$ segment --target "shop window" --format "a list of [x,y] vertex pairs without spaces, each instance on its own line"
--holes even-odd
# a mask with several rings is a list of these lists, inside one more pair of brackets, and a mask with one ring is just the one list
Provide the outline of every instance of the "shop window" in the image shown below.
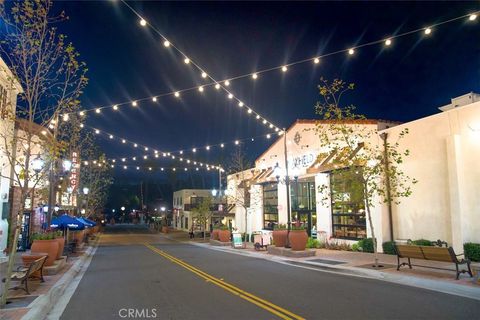
[[263,216],[264,228],[268,228],[273,224],[278,224],[278,191],[277,184],[264,184],[263,187]]
[[358,167],[331,173],[331,183],[332,215],[333,237],[338,238],[356,240],[366,238],[366,227],[365,204],[363,193],[363,187],[361,181],[361,171]]
[[316,203],[315,182],[303,182],[297,181],[299,182],[292,182],[290,186],[291,194],[291,204],[292,210],[305,210],[316,211]]

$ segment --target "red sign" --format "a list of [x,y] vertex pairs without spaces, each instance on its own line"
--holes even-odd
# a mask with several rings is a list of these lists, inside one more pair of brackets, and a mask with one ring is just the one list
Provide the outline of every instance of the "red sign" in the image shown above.
[[72,166],[70,174],[70,185],[72,188],[72,194],[74,194],[78,186],[79,178],[79,169],[80,171],[79,163],[78,152],[73,151],[71,156]]

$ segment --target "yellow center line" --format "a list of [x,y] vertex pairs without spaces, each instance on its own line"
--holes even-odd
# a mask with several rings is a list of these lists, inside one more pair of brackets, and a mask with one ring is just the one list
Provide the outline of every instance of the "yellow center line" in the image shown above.
[[283,319],[290,320],[294,319],[297,320],[305,320],[304,318],[274,304],[245,291],[235,286],[204,272],[173,256],[155,247],[145,243],[145,246],[160,255],[177,264],[210,282],[237,296],[254,304],[274,314]]

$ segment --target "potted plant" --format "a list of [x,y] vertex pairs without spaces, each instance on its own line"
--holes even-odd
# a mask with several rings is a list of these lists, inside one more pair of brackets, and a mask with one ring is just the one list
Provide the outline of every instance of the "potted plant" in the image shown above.
[[298,224],[293,224],[290,231],[289,236],[289,242],[292,250],[295,251],[300,251],[305,250],[308,239],[308,235],[305,229],[305,227]]
[[219,227],[218,235],[221,242],[229,242],[230,240],[230,231],[228,227],[229,226],[223,225]]
[[287,226],[284,224],[279,224],[274,226],[274,229],[272,235],[274,243],[276,247],[284,247],[286,246],[288,230],[287,232]]
[[32,254],[37,253],[44,253],[48,255],[47,259],[44,266],[49,266],[53,265],[54,261],[56,260],[59,248],[59,244],[55,237],[56,236],[55,232],[47,232],[45,233],[37,233],[32,235],[33,242],[31,248]]
[[214,225],[213,230],[211,234],[211,239],[215,240],[219,240],[219,233],[220,231],[219,226],[215,226]]

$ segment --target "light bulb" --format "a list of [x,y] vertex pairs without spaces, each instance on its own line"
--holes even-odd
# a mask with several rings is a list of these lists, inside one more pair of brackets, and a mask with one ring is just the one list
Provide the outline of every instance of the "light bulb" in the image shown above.
[[163,166],[162,168],[160,168],[161,171],[165,171],[164,170]]
[[206,78],[207,76],[208,75],[204,72],[202,72],[202,76],[201,74],[202,78]]
[[139,23],[140,23],[141,26],[146,26],[147,24],[146,20],[142,19],[141,19]]
[[113,135],[109,135],[109,138],[112,139],[113,139]]
[[84,126],[84,124],[82,122],[80,125],[80,128],[83,128]]
[[235,140],[235,145],[238,145],[239,143],[239,141],[237,140]]
[[98,114],[101,113],[101,109],[99,108],[98,108],[94,111]]
[[257,120],[260,119],[260,115],[257,115],[256,118]]
[[86,112],[83,111],[79,112],[80,117],[81,116],[84,116],[86,114],[84,113]]
[[137,165],[136,169],[139,170],[140,169]]
[[267,120],[264,119],[263,122],[263,124],[267,124]]
[[233,94],[230,93],[228,96],[229,99],[232,99],[233,98]]
[[210,150],[210,146],[206,146],[206,150]]
[[193,152],[195,153],[196,152],[196,148],[193,148],[192,151]]
[[426,28],[424,31],[425,34],[428,35],[432,32],[432,29],[430,28]]
[[96,134],[99,134],[100,132],[97,128],[95,131]]
[[147,155],[143,155],[145,156],[142,158],[147,159],[148,158]]
[[185,64],[189,64],[190,63],[190,59],[189,58],[185,58],[184,61]]
[[220,84],[217,83],[215,86],[215,89],[218,89],[216,90],[220,89]]
[[271,124],[270,123],[269,128],[273,128],[273,124]]
[[257,73],[253,73],[255,74],[252,74],[252,77],[253,79],[257,79],[258,77]]
[[180,153],[178,154],[183,154],[183,150],[182,150],[178,152]]
[[387,39],[385,42],[386,47],[387,46],[390,46],[392,42],[391,39]]
[[355,51],[352,47],[352,49],[349,49],[348,52],[351,56],[352,55],[356,52]]
[[472,21],[476,20],[477,16],[476,14],[472,14],[469,16],[469,20]]
[[127,167],[127,166],[123,166],[123,167],[126,171]]
[[126,143],[126,140],[124,139],[122,139],[122,143]]
[[225,86],[229,86],[230,84],[230,82],[228,80],[224,82]]
[[170,42],[167,40],[165,40],[163,44],[165,47],[169,47],[170,46]]
[[156,102],[157,100],[156,96],[155,98],[154,96],[152,99],[153,102]]
[[113,110],[118,110],[118,105],[114,105],[113,108]]
[[132,106],[136,107],[137,106],[137,102],[135,101],[133,101],[132,104]]
[[314,61],[315,64],[317,64],[321,61],[320,60],[319,58],[315,58]]
[[149,150],[148,147],[145,147],[144,150],[147,151]]
[[139,146],[135,143],[134,146],[135,148]]
[[267,139],[270,139],[272,137],[270,136],[272,135],[268,134],[266,135]]
[[152,169],[151,167],[148,168],[150,172]]
[[222,149],[223,147],[224,149],[224,144],[223,143],[220,145]]
[[197,89],[201,92],[205,91],[203,90],[205,89],[201,86]]
[[178,91],[174,93],[175,97],[179,97],[180,95],[180,93]]
[[243,107],[244,103],[240,101],[238,105],[239,107]]
[[286,72],[288,70],[287,66],[283,66],[282,69],[283,72]]
[[248,109],[248,114],[251,114],[252,113],[252,109]]

